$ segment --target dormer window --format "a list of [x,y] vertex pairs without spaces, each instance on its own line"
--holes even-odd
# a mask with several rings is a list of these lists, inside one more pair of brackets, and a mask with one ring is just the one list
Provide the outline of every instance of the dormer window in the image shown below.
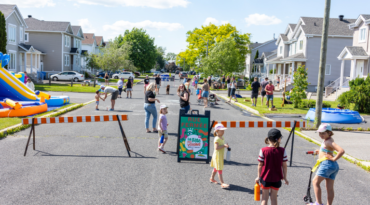
[[280,46],[279,49],[279,53],[282,54],[282,46]]
[[300,43],[299,48],[299,50],[303,50],[303,40],[299,40],[301,41],[298,43]]
[[359,42],[365,42],[366,40],[366,28],[362,28],[358,31],[360,31],[359,34]]

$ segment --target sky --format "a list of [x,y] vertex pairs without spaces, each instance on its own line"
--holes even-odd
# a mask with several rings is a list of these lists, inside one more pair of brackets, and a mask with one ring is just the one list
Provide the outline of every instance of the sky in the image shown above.
[[[48,21],[58,21],[69,22],[73,25],[81,25],[84,33],[94,33],[98,36],[103,36],[105,41],[124,33],[125,29],[144,28],[151,37],[155,38],[155,45],[166,47],[166,52],[178,53],[186,49],[186,32],[210,23],[218,25],[229,23],[234,26],[242,33],[251,33],[251,42],[264,42],[272,39],[275,33],[276,38],[280,33],[284,33],[288,23],[297,23],[300,16],[313,17],[323,17],[325,0],[312,0],[308,1],[296,0],[223,0],[1,0],[1,4],[17,4],[24,18],[30,15],[37,19]],[[370,0],[331,0],[330,18],[336,18],[341,14],[348,18],[356,18],[361,14],[370,14]]]

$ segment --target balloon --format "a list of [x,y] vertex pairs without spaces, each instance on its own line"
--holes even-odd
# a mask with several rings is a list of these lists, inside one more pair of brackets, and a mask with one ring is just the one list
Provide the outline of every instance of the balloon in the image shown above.
[[1,53],[0,51],[0,61],[2,59],[3,55],[2,51]]
[[7,65],[9,63],[9,59],[3,59],[2,61],[2,65],[3,67]]

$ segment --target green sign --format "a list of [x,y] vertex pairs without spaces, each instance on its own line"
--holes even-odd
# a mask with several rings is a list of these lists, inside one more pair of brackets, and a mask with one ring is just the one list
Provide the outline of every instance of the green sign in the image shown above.
[[178,161],[185,160],[189,160],[206,161],[208,164],[209,158],[209,127],[210,121],[209,116],[203,115],[189,115],[180,115],[179,124],[179,135],[178,146]]

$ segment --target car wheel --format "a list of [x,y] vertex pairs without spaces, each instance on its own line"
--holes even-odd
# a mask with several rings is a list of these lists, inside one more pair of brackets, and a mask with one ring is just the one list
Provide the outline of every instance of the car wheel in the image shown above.
[[78,78],[74,78],[74,82],[79,82],[79,79]]
[[113,77],[116,79],[118,79],[118,76]]
[[58,81],[58,78],[57,77],[53,77],[53,81]]

